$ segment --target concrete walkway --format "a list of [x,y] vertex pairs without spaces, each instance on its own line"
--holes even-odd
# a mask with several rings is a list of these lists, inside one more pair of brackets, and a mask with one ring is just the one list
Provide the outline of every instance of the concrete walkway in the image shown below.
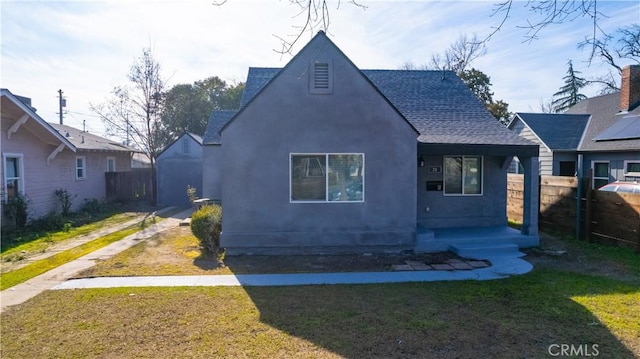
[[154,276],[132,277],[108,277],[73,279],[60,284],[52,288],[53,290],[96,288],[127,287],[160,287],[171,286],[175,287],[192,286],[277,286],[310,285],[359,284],[370,284],[467,280],[493,280],[526,273],[532,269],[532,265],[528,262],[519,258],[496,258],[491,260],[492,266],[473,270],[427,271],[364,272],[320,273],[276,274],[205,275],[185,276]]
[[190,217],[193,209],[187,209],[116,242],[6,290],[0,292],[0,313],[8,307],[19,304],[49,289],[55,290],[89,288],[171,286],[275,286],[345,284],[364,284],[472,280],[493,280],[527,273],[534,267],[528,262],[518,257],[498,257],[489,259],[492,265],[488,267],[469,270],[449,270],[370,272],[277,274],[202,275],[198,276],[155,276],[133,277],[109,277],[87,278],[68,280],[82,271],[93,266],[96,260],[107,259],[147,238],[170,228],[176,227],[186,218]]
[[127,221],[83,235],[78,236],[50,246],[46,250],[46,252],[30,257],[24,259],[10,268],[10,270],[16,270],[38,261],[48,258],[52,256],[96,239],[110,234],[120,230],[139,223],[146,217],[158,216],[174,209],[177,207],[170,206],[159,210],[150,215],[138,215]]
[[150,237],[167,229],[177,227],[181,221],[190,216],[193,211],[192,209],[187,209],[120,240],[91,253],[49,271],[20,284],[0,292],[0,312],[4,311],[8,306],[20,304],[44,291],[62,283],[82,271],[93,266],[96,260],[109,258],[118,253],[133,246],[142,240]]

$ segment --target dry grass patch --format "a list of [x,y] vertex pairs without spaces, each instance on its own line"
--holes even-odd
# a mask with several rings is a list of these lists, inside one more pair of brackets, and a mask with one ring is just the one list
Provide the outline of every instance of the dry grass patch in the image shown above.
[[220,265],[219,261],[201,250],[198,240],[191,233],[189,227],[177,227],[162,232],[108,259],[97,262],[95,266],[80,273],[76,277],[117,276],[175,275],[231,274],[230,269]]

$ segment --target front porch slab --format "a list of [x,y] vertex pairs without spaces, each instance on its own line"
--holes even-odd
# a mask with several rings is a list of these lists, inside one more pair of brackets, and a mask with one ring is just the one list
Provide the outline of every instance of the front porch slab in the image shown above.
[[[490,248],[515,249],[514,256],[523,255],[517,250],[520,248],[534,247],[539,245],[539,237],[536,235],[524,235],[519,230],[506,226],[496,226],[492,227],[445,228],[438,228],[432,229],[419,227],[417,230],[417,236],[415,252],[439,252],[451,250],[478,249],[486,252],[486,258],[473,258],[476,259],[484,259],[495,257],[491,253]],[[457,253],[464,257],[465,255]]]

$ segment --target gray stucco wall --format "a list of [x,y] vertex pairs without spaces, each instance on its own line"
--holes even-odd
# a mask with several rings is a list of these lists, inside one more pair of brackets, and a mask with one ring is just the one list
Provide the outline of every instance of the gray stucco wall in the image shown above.
[[624,161],[640,161],[640,150],[635,152],[609,152],[587,153],[583,154],[583,159],[584,177],[588,177],[589,171],[592,167],[593,161],[600,161],[609,162],[609,182],[622,181],[632,181],[640,179],[636,177],[627,177],[624,173]]
[[202,197],[214,200],[219,200],[222,198],[221,191],[221,183],[222,179],[221,172],[221,154],[222,152],[221,145],[205,145],[203,148],[202,177]]
[[[308,252],[323,248],[341,251],[361,251],[365,248],[398,248],[412,246],[415,241],[416,198],[416,132],[384,99],[341,53],[323,40],[311,43],[222,131],[222,199],[224,211],[221,245],[231,252],[254,251]],[[365,153],[364,183],[365,201],[360,203],[290,203],[290,153]],[[309,93],[309,65],[313,59],[332,59],[333,93],[322,95]]]
[[[202,146],[196,142],[189,136],[184,135],[161,153],[156,160],[156,165],[158,196],[158,204],[163,205],[189,205],[186,189],[188,185],[197,188],[197,197],[202,197]],[[185,138],[189,140],[189,152],[184,152],[182,142]]]
[[[443,155],[482,155],[482,153],[458,153],[455,147],[443,146],[441,150],[442,155],[434,155],[420,151],[426,161],[425,166],[418,169],[418,181],[417,218],[420,225],[429,228],[495,226],[506,225],[506,188],[507,184],[506,165],[507,157],[483,155],[483,195],[445,195],[443,191],[427,191],[426,181],[443,181]],[[429,172],[429,167],[441,167],[442,172],[436,173]]]

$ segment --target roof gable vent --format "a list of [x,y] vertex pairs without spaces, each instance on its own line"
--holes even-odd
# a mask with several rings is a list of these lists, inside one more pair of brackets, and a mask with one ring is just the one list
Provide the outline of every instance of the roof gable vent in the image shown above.
[[310,77],[310,93],[315,94],[328,94],[332,93],[333,82],[332,69],[332,64],[330,60],[317,60],[312,62],[311,66]]

